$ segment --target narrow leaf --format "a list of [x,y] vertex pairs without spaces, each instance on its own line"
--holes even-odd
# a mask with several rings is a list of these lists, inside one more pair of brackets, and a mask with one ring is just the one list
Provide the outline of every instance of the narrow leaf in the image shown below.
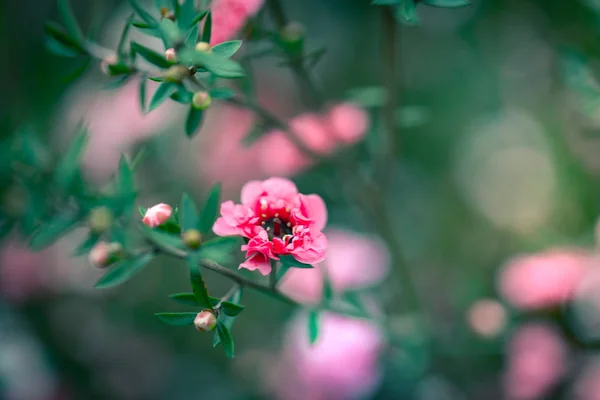
[[72,38],[65,32],[61,26],[53,22],[49,21],[44,24],[44,30],[47,35],[51,37],[56,41],[66,47],[80,54],[85,54],[86,52],[82,45],[78,42]]
[[139,85],[139,98],[141,110],[144,115],[146,112],[146,86],[147,74],[145,73],[141,75]]
[[234,317],[244,310],[245,306],[225,301],[221,302],[221,307],[226,316]]
[[200,110],[193,107],[190,107],[186,120],[185,125],[185,132],[188,138],[192,137],[199,131],[199,127],[203,120],[203,114],[204,114],[203,110]]
[[228,88],[214,88],[210,90],[210,94],[211,98],[216,99],[229,99],[233,97],[234,97],[235,93],[232,89]]
[[169,48],[172,47],[178,47],[179,43],[183,40],[182,33],[175,22],[169,19],[165,18],[160,22],[159,27],[164,44],[165,42],[165,47]]
[[204,25],[202,35],[202,41],[208,43],[210,43],[211,38],[212,24],[212,16],[211,12],[208,12]]
[[126,54],[125,49],[125,45],[127,40],[128,34],[134,15],[135,14],[131,14],[127,20],[123,29],[117,48],[117,53],[120,57],[124,57]]
[[220,320],[217,325],[217,329],[218,335],[223,346],[226,356],[233,359],[235,355],[233,338],[232,337],[230,331],[227,326],[225,326]]
[[180,217],[179,219],[181,227],[182,232],[194,229],[199,229],[199,214],[196,206],[192,198],[185,192],[182,196],[180,204]]
[[198,24],[204,17],[208,15],[209,11],[207,10],[201,12],[193,18],[190,25],[198,25]]
[[[197,301],[194,293],[177,293],[169,296],[169,298],[181,304],[192,306],[196,307],[201,305]],[[213,307],[220,302],[220,298],[210,297],[210,301]]]
[[184,245],[180,235],[175,235],[155,229],[150,228],[144,225],[141,225],[141,229],[147,239],[148,239],[153,243],[162,248],[174,248],[179,249],[184,248]]
[[[232,303],[236,304],[240,304],[243,296],[243,288],[239,287],[227,300]],[[222,314],[219,319],[227,329],[231,330],[236,318],[237,317],[230,317],[226,315]],[[213,339],[213,347],[217,346],[221,343],[221,339],[217,332]]]
[[216,183],[211,189],[206,200],[205,204],[200,217],[200,230],[202,233],[206,233],[210,232],[214,223],[215,222],[220,205],[221,183]]
[[282,264],[293,268],[314,268],[312,265],[303,263],[297,260],[291,255],[284,255],[286,256],[281,256],[279,257]]
[[76,227],[79,219],[77,214],[59,214],[38,228],[31,238],[30,242],[30,246],[33,251],[39,251],[49,246],[57,241],[61,237]]
[[135,11],[142,19],[142,20],[148,24],[153,26],[157,25],[157,20],[148,13],[140,6],[136,0],[128,0],[130,4]]
[[239,50],[242,45],[242,40],[234,40],[232,41],[228,41],[220,43],[212,47],[212,52],[223,57],[230,58]]
[[198,40],[199,34],[199,24],[195,24],[191,29],[186,39],[185,43],[187,48],[193,48],[196,44]]
[[127,281],[142,270],[154,257],[154,253],[143,253],[133,258],[125,260],[115,266],[96,283],[95,288],[105,288],[114,287]]
[[151,112],[159,106],[174,93],[177,89],[177,85],[172,83],[166,82],[162,82],[159,86],[155,92],[151,100],[149,105],[148,112]]
[[54,177],[57,185],[64,189],[70,188],[79,173],[80,159],[85,149],[88,139],[87,132],[81,128],[81,132],[75,137],[66,153],[61,159],[54,173]]
[[319,313],[315,310],[311,310],[308,315],[308,331],[309,343],[312,345],[317,341],[319,333]]
[[200,52],[188,49],[181,52],[180,59],[185,64],[204,68],[215,76],[225,78],[240,78],[245,76],[245,72],[239,63],[219,55],[205,52]]
[[99,235],[91,234],[90,234],[86,240],[79,245],[75,250],[73,254],[73,256],[77,257],[89,253],[94,246],[99,241],[100,237]]
[[192,312],[173,312],[171,313],[156,313],[155,316],[162,322],[169,325],[174,326],[184,326],[193,325],[195,319],[198,313]]
[[131,42],[131,47],[132,51],[141,56],[149,62],[154,65],[160,68],[167,68],[171,65],[164,57],[164,56],[136,42]]
[[206,308],[213,310],[213,308],[204,279],[203,278],[197,261],[195,257],[188,257],[188,262],[190,273],[190,280],[194,294],[199,305]]
[[68,33],[79,43],[84,43],[84,36],[69,4],[68,0],[58,0],[58,6],[59,12],[64,23]]

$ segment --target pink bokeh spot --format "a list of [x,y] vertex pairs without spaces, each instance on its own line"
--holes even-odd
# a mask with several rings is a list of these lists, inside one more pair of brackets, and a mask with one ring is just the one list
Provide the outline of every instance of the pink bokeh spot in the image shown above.
[[542,253],[517,257],[509,262],[500,273],[499,280],[499,291],[506,300],[515,307],[526,310],[538,309],[556,306],[572,298],[577,287],[593,264],[593,259],[591,255],[579,250],[554,249]]
[[211,7],[212,20],[211,43],[213,45],[229,40],[234,37],[237,32],[242,28],[247,20],[257,12],[262,6],[265,0],[213,0]]
[[219,236],[240,235],[248,239],[242,250],[246,252],[246,261],[239,267],[261,272],[264,276],[271,272],[270,260],[278,260],[280,255],[291,255],[298,261],[311,264],[324,260],[327,240],[321,229],[326,225],[327,211],[324,203],[318,195],[303,195],[299,193],[294,183],[284,178],[273,177],[264,181],[250,181],[242,188],[241,195],[242,204],[237,205],[229,201],[221,205],[221,215],[214,224],[213,231]]

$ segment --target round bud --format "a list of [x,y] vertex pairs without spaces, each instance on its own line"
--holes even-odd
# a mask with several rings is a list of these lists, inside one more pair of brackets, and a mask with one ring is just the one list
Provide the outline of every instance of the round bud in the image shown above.
[[214,330],[217,324],[217,319],[215,315],[212,311],[208,310],[204,310],[197,314],[194,320],[194,325],[197,330],[203,332],[208,332]]
[[165,51],[165,59],[170,62],[175,63],[177,60],[176,51],[174,48],[170,48]]
[[98,242],[92,249],[88,254],[88,258],[91,265],[100,268],[104,268],[110,265],[111,258],[110,247],[109,243],[103,242]]
[[202,241],[202,236],[201,234],[198,230],[192,229],[185,232],[184,232],[183,236],[183,240],[185,244],[188,248],[194,249],[198,249],[201,245]]
[[198,42],[195,47],[195,50],[201,52],[212,52],[212,47],[209,43],[205,42]]
[[171,217],[173,213],[173,208],[169,205],[164,203],[160,203],[152,207],[147,210],[142,220],[143,224],[152,228],[159,226],[167,222]]
[[182,82],[185,77],[189,76],[189,69],[184,66],[180,65],[176,65],[169,68],[163,75],[164,80],[168,82],[174,83],[178,83]]
[[101,234],[105,232],[111,228],[113,221],[114,217],[112,212],[109,208],[102,206],[93,209],[90,213],[88,217],[88,225],[93,234]]
[[212,100],[210,94],[204,91],[199,91],[194,94],[192,100],[192,106],[197,109],[199,110],[203,110],[208,108],[211,104]]

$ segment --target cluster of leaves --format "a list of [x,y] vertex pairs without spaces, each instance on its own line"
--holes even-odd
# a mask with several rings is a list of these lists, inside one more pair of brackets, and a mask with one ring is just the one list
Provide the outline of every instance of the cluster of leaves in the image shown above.
[[[212,23],[210,10],[197,10],[194,0],[178,1],[157,1],[156,8],[159,17],[153,15],[140,6],[136,0],[128,0],[135,12],[127,20],[114,54],[106,54],[103,49],[84,35],[72,12],[67,0],[59,0],[59,10],[65,27],[53,22],[46,23],[45,28],[48,49],[58,55],[70,57],[93,57],[101,59],[106,73],[116,79],[109,86],[119,87],[135,75],[139,75],[139,93],[141,109],[144,113],[151,112],[168,99],[187,105],[189,110],[185,125],[186,135],[191,136],[197,132],[203,118],[203,111],[192,106],[193,94],[198,91],[205,91],[214,99],[229,99],[235,94],[229,88],[216,86],[217,78],[231,79],[244,77],[244,71],[240,64],[230,58],[241,48],[242,42],[238,40],[225,42],[216,45],[208,51],[197,50],[196,45],[200,42],[210,43]],[[168,60],[165,56],[139,43],[128,40],[128,34],[131,27],[138,29],[148,36],[158,38],[162,41],[165,51],[172,48],[177,56],[173,59]],[[146,84],[148,79],[161,83],[148,103]],[[137,64],[138,55],[150,64],[155,71],[140,69]]]
[[385,5],[394,6],[397,18],[401,21],[410,24],[414,24],[418,23],[418,19],[416,10],[419,3],[434,7],[445,8],[457,8],[467,6],[471,4],[471,0],[373,0],[371,4],[380,5]]

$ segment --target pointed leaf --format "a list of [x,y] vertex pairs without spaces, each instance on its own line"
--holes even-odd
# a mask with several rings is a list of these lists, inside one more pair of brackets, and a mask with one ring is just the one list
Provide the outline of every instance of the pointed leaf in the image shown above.
[[114,287],[127,281],[142,270],[154,257],[154,253],[146,252],[148,253],[143,253],[133,258],[124,260],[119,263],[115,266],[96,283],[95,288],[105,288]]
[[396,9],[396,13],[397,17],[403,22],[410,24],[417,24],[418,20],[416,12],[417,3],[416,0],[403,0],[400,6]]
[[33,235],[30,240],[30,246],[33,251],[39,251],[49,246],[57,241],[61,237],[76,227],[79,221],[79,216],[76,214],[60,214],[55,216],[38,228],[38,229]]
[[159,106],[173,94],[177,89],[177,85],[172,83],[166,82],[162,82],[159,86],[155,92],[151,100],[149,105],[148,112],[151,112]]
[[202,41],[208,43],[210,43],[211,38],[212,24],[212,16],[211,12],[208,12],[204,25],[202,35]]
[[183,232],[194,229],[199,230],[199,214],[196,206],[192,198],[185,192],[182,196],[180,204],[180,217],[179,221],[181,226],[182,233]]
[[166,313],[156,313],[155,316],[162,322],[169,325],[174,326],[184,326],[193,325],[197,314],[196,312],[174,312],[170,313],[164,312]]
[[54,173],[54,178],[57,185],[64,189],[67,189],[71,187],[79,173],[80,161],[82,155],[85,149],[88,139],[87,133],[85,129],[81,129],[81,132],[75,137],[66,153],[61,159]]
[[203,120],[203,114],[204,114],[203,110],[200,110],[193,107],[190,107],[186,120],[185,127],[185,131],[186,135],[190,138],[194,136],[199,130],[199,126],[200,126]]
[[234,317],[237,316],[240,312],[244,310],[245,306],[237,304],[230,302],[224,301],[221,303],[221,307],[226,316]]
[[161,21],[159,25],[159,29],[161,33],[162,38],[166,48],[174,47],[178,47],[179,43],[183,40],[183,35],[175,22],[166,18]]
[[85,54],[86,52],[82,45],[78,42],[72,38],[65,32],[61,26],[53,22],[49,21],[44,24],[44,30],[47,35],[65,47],[70,49],[75,52],[79,54]]
[[143,114],[146,114],[146,84],[147,74],[143,73],[140,78],[139,87],[139,99],[141,110]]
[[190,280],[194,294],[199,305],[208,309],[213,310],[213,308],[204,279],[203,278],[197,261],[195,257],[189,255],[188,259],[188,263],[190,272]]
[[284,255],[286,256],[281,256],[279,257],[282,264],[292,268],[314,268],[312,265],[303,263],[297,260],[291,255]]
[[172,248],[181,249],[185,247],[181,238],[180,235],[176,235],[161,231],[157,229],[153,229],[148,227],[144,225],[141,225],[141,229],[147,239],[158,246],[162,248]]
[[205,10],[196,15],[192,20],[190,25],[198,25],[198,24],[204,17],[208,15],[209,11],[207,10]]
[[317,340],[319,335],[319,313],[315,310],[311,310],[308,314],[308,334],[309,342],[312,346]]
[[154,65],[160,68],[167,68],[171,66],[171,63],[166,60],[164,56],[136,42],[131,42],[131,47],[132,51],[141,56],[149,62]]
[[232,337],[230,331],[226,325],[220,321],[219,321],[217,325],[217,332],[224,349],[225,353],[228,358],[234,358],[235,354],[234,347],[234,342]]
[[215,221],[216,220],[220,205],[221,183],[216,183],[211,189],[206,200],[205,204],[200,217],[200,231],[203,233],[208,233],[210,232]]
[[[227,300],[232,303],[236,304],[240,304],[243,296],[243,288],[239,287]],[[230,317],[226,315],[221,314],[219,318],[220,322],[223,322],[224,326],[231,330],[236,318],[237,317]],[[220,336],[216,333],[213,339],[213,347],[218,346],[221,342]]]
[[186,39],[185,43],[187,48],[193,48],[196,44],[198,42],[199,32],[199,24],[195,24],[191,29]]
[[64,23],[68,33],[79,43],[83,43],[84,39],[84,36],[69,4],[68,0],[58,0],[58,6],[59,12]]
[[[201,305],[197,301],[194,293],[177,293],[169,296],[169,298],[181,304],[183,304],[196,307]],[[213,307],[220,302],[220,298],[210,297],[210,301]]]
[[152,26],[156,26],[158,24],[157,20],[148,13],[140,6],[136,0],[128,0],[130,4],[135,11],[145,23]]
[[87,239],[78,246],[75,250],[73,254],[73,256],[77,257],[89,253],[99,240],[101,236],[93,234],[90,234]]
[[212,52],[223,57],[230,58],[239,50],[242,45],[242,40],[234,40],[232,41],[228,41],[220,43],[212,47]]

